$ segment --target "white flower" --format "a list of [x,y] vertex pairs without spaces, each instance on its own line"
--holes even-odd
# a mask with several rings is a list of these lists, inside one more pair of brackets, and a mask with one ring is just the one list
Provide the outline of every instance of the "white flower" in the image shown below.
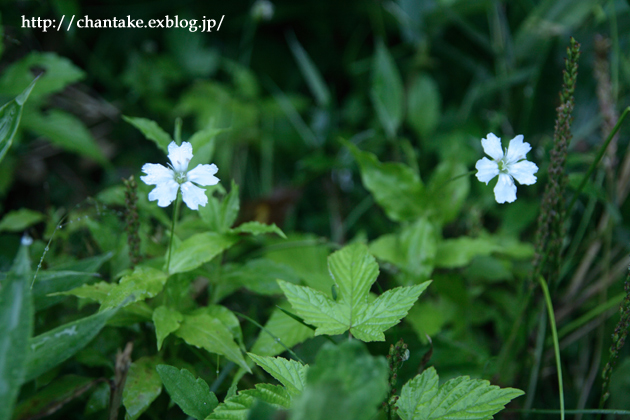
[[516,200],[516,186],[513,179],[516,179],[521,185],[531,185],[535,183],[537,179],[534,175],[538,170],[537,165],[524,159],[531,148],[530,144],[523,141],[523,135],[518,135],[511,140],[505,154],[501,146],[501,140],[493,134],[489,133],[486,138],[481,140],[482,146],[486,154],[493,158],[492,161],[485,157],[479,160],[475,166],[478,171],[476,174],[478,180],[487,183],[497,175],[500,177],[494,189],[495,197],[498,203],[512,202]]
[[205,186],[216,185],[220,180],[213,175],[219,170],[215,164],[201,164],[188,172],[188,165],[193,156],[192,145],[188,142],[184,142],[179,147],[175,142],[171,142],[168,147],[168,157],[171,162],[170,169],[160,164],[146,163],[141,170],[147,174],[140,179],[149,185],[157,185],[148,195],[150,201],[158,201],[158,206],[165,207],[169,205],[176,199],[179,187],[181,188],[183,200],[190,209],[197,210],[199,205],[204,206],[209,202],[204,190],[193,183]]

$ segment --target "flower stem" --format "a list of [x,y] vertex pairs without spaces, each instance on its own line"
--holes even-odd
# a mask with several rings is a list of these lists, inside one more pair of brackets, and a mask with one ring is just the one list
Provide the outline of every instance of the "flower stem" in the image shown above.
[[168,254],[166,270],[168,275],[170,271],[170,264],[172,252],[172,248],[174,233],[178,212],[180,201],[180,193],[178,190],[173,210],[173,214],[171,230],[171,236],[169,242]]

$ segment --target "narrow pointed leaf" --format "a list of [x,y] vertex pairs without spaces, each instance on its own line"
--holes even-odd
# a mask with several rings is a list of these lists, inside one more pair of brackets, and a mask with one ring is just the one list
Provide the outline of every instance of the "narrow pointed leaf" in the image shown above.
[[371,98],[378,117],[383,127],[389,138],[394,138],[403,118],[404,108],[404,92],[400,74],[389,52],[383,42],[380,40],[377,44],[372,66],[372,81]]
[[156,369],[164,386],[171,398],[182,410],[186,414],[198,420],[203,420],[217,407],[218,401],[214,393],[210,391],[208,384],[201,378],[195,378],[192,373],[185,369],[178,369],[175,367],[167,365],[158,365]]
[[156,329],[157,345],[158,351],[160,350],[163,342],[166,337],[178,329],[179,329],[180,325],[183,320],[183,315],[179,312],[166,306],[160,306],[153,311],[152,318]]
[[[272,356],[282,353],[287,350],[284,346],[290,348],[314,336],[314,331],[294,320],[280,311],[277,307],[272,313],[268,321],[264,326],[265,330],[260,332],[258,338],[251,349],[251,352],[259,355]],[[267,333],[266,331],[270,332],[273,336]]]
[[37,80],[36,78],[20,95],[0,108],[0,162],[1,162],[12,144],[13,138],[19,125],[22,114],[23,106],[30,94]]
[[293,360],[289,360],[279,357],[273,357],[259,356],[252,353],[248,353],[252,360],[286,387],[287,391],[292,395],[298,395],[302,392],[306,382],[306,373],[308,366]]
[[235,228],[231,230],[234,233],[248,233],[254,235],[269,233],[274,233],[283,238],[283,239],[287,239],[287,238],[283,231],[279,228],[278,228],[274,222],[270,225],[258,222],[259,221],[251,221],[242,224]]
[[29,340],[32,334],[33,324],[33,315],[32,300],[30,292],[30,264],[27,246],[21,245],[12,268],[0,284],[0,402],[0,419],[9,419],[21,385],[25,380],[25,366]]
[[148,139],[154,142],[164,153],[168,153],[168,145],[173,141],[170,135],[165,131],[154,121],[144,118],[123,116],[124,120],[129,123],[142,132],[143,135]]

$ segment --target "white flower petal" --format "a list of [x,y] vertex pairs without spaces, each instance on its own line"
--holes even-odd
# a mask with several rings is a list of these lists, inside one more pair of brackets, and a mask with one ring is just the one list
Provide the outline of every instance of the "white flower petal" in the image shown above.
[[176,199],[178,190],[179,184],[171,178],[170,180],[163,182],[158,183],[155,189],[150,192],[148,197],[149,201],[153,201],[158,200],[158,206],[162,207],[166,207],[172,203]]
[[173,168],[176,172],[182,173],[187,171],[189,163],[193,156],[193,151],[191,143],[187,142],[183,142],[181,146],[177,146],[176,142],[171,142],[168,147],[168,157],[172,164]]
[[497,161],[503,158],[504,154],[502,149],[501,144],[500,138],[496,137],[493,133],[489,133],[486,138],[481,140],[482,146],[485,153],[490,156]]
[[196,183],[203,186],[208,186],[217,184],[219,181],[219,179],[213,175],[216,174],[218,170],[217,166],[214,164],[201,164],[196,167],[187,173],[187,178],[188,180]]
[[538,170],[537,165],[532,162],[526,161],[522,161],[510,165],[509,170],[509,174],[515,178],[520,184],[525,185],[531,185],[535,183],[537,179],[534,175]]
[[204,206],[208,203],[208,199],[205,193],[205,190],[192,184],[192,182],[188,181],[181,185],[182,193],[183,200],[190,209],[194,210],[198,210],[198,205]]
[[526,155],[531,149],[530,143],[523,142],[523,135],[518,135],[510,141],[507,152],[507,163],[512,163],[517,162],[520,160],[525,159]]
[[155,185],[166,182],[174,180],[174,174],[172,170],[160,164],[148,163],[142,166],[142,171],[148,174],[140,177],[142,181],[149,185]]
[[490,160],[484,157],[478,161],[475,166],[478,171],[475,176],[482,182],[488,183],[494,177],[499,174],[499,170],[498,165],[496,162]]
[[497,184],[494,189],[495,197],[497,203],[503,203],[507,202],[510,203],[516,200],[516,187],[513,180],[511,176],[507,174],[499,174],[499,178]]

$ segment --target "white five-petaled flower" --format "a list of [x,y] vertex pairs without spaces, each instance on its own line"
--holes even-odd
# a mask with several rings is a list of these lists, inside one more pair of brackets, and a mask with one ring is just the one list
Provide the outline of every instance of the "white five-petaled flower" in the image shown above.
[[537,165],[524,159],[526,155],[531,149],[530,143],[523,142],[523,135],[518,135],[511,140],[505,154],[501,146],[501,140],[493,134],[489,133],[486,138],[481,140],[482,145],[484,152],[492,158],[492,161],[485,157],[479,160],[475,166],[478,171],[476,175],[479,181],[487,183],[497,175],[499,179],[494,189],[495,197],[498,203],[512,202],[516,200],[516,186],[513,179],[516,179],[521,185],[531,185],[535,183],[537,179],[534,175],[538,170]]
[[204,190],[193,184],[193,182],[202,186],[216,185],[220,180],[213,175],[219,170],[215,164],[200,164],[188,172],[188,166],[193,156],[192,145],[188,142],[184,142],[179,147],[175,142],[171,142],[168,147],[168,157],[171,162],[170,168],[157,164],[146,163],[141,170],[147,174],[140,177],[147,185],[157,185],[148,195],[150,201],[158,201],[158,206],[165,207],[169,205],[176,199],[178,191],[181,187],[183,200],[190,209],[197,210],[199,206],[204,206],[209,202]]

